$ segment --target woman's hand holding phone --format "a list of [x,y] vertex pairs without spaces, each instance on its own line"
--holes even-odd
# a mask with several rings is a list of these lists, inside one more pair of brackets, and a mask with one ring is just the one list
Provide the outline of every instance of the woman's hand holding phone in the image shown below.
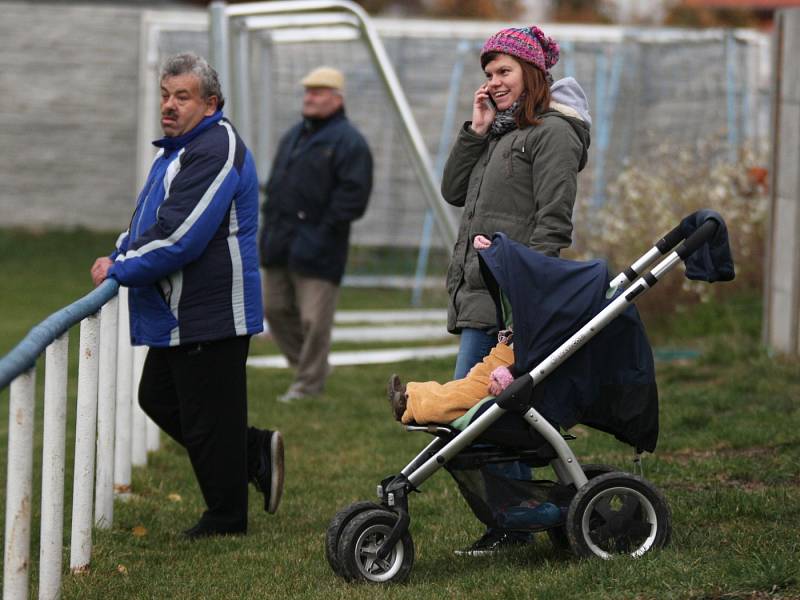
[[479,135],[485,135],[489,130],[496,114],[496,109],[488,90],[488,85],[484,84],[474,93],[473,111],[471,129]]

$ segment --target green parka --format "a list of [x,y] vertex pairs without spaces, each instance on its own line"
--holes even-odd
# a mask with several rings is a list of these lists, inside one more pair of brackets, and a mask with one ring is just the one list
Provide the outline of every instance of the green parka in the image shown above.
[[477,135],[464,123],[444,168],[441,191],[446,202],[464,209],[447,276],[448,305],[448,331],[458,333],[465,327],[496,332],[496,314],[494,305],[480,274],[477,254],[471,243],[478,233],[489,237],[500,230],[511,238],[549,256],[558,256],[561,249],[571,245],[572,212],[576,194],[578,172],[585,166],[590,139],[589,125],[580,119],[552,109],[541,114],[541,125],[513,130],[500,137]]

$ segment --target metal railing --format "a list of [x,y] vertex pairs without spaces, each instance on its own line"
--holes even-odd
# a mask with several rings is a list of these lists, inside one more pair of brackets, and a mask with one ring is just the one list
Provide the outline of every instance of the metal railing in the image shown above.
[[60,598],[62,576],[62,549],[65,484],[67,404],[68,400],[69,329],[80,323],[74,468],[70,552],[70,569],[74,574],[88,570],[91,557],[93,528],[111,528],[115,494],[124,497],[130,492],[131,465],[146,465],[147,449],[156,450],[159,442],[158,430],[135,403],[136,389],[146,350],[130,346],[128,327],[127,290],[112,280],[107,280],[91,293],[55,313],[33,328],[19,344],[0,360],[0,391],[10,384],[4,553],[3,599],[28,599],[32,515],[36,388],[36,361],[44,353],[45,362],[40,545],[38,589],[40,599]]

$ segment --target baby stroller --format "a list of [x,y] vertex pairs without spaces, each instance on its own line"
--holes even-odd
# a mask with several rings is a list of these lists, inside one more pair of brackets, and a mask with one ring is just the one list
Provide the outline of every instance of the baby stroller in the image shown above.
[[[545,531],[555,545],[571,549],[576,556],[608,559],[623,553],[635,557],[667,545],[671,534],[671,513],[663,493],[641,476],[603,465],[580,465],[567,442],[575,437],[560,432],[580,423],[611,433],[635,448],[636,456],[655,450],[658,433],[658,408],[652,354],[633,302],[683,260],[687,277],[711,282],[732,280],[734,273],[725,224],[718,213],[706,210],[691,214],[623,272],[612,280],[603,261],[578,262],[545,257],[497,233],[490,248],[480,252],[481,271],[497,307],[499,324],[503,322],[501,291],[510,303],[514,324],[515,369],[522,374],[496,398],[487,398],[463,418],[451,424],[406,427],[435,437],[401,472],[385,478],[378,486],[379,502],[356,502],[336,513],[326,532],[326,557],[334,572],[347,580],[380,583],[401,582],[409,576],[414,560],[414,546],[409,530],[409,495],[443,466],[451,473],[475,515],[487,525],[497,527],[506,507],[547,501],[559,507],[562,517],[547,527],[504,523],[507,529]],[[516,461],[535,467],[551,466],[557,481],[492,480],[490,465]],[[537,306],[537,311],[525,311],[525,306]],[[497,502],[498,487],[503,499]]]

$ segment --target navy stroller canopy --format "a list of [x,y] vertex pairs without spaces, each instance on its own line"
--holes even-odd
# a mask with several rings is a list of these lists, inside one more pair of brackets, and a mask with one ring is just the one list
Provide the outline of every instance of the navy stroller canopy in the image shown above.
[[[652,351],[636,307],[631,305],[540,383],[535,391],[535,408],[546,418],[566,429],[580,423],[608,432],[641,451],[654,451],[658,436],[658,397]],[[501,290],[511,304],[514,334],[514,369],[517,374],[529,372],[608,305],[614,299],[605,297],[611,277],[604,260],[576,261],[545,256],[509,238],[504,233],[496,233],[489,248],[479,252],[482,273],[497,308],[498,326],[503,327]],[[686,237],[709,218],[718,221],[717,234],[686,260],[687,277],[709,281],[725,281],[733,278],[733,266],[724,221],[714,211],[702,211],[685,218],[680,227]]]

